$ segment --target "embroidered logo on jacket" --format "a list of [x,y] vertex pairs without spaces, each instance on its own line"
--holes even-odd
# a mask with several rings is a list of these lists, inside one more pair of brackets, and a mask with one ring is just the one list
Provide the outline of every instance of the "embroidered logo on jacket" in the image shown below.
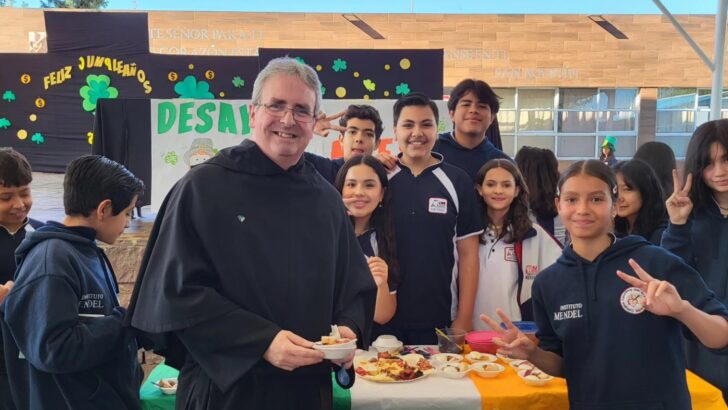
[[561,305],[559,311],[554,313],[554,320],[557,321],[567,320],[574,319],[578,319],[583,317],[581,310],[584,304],[581,303],[576,303],[570,304]]
[[646,294],[640,289],[636,287],[630,287],[623,291],[620,297],[620,302],[621,306],[627,313],[634,314],[639,314],[645,311],[645,306]]
[[94,294],[91,293],[82,295],[81,299],[78,304],[78,310],[95,310],[104,309],[104,305],[103,301],[104,297],[104,294]]
[[515,247],[511,246],[512,247],[505,247],[504,250],[504,260],[507,261],[514,262],[518,262],[517,257],[515,250]]
[[448,203],[447,199],[441,198],[429,198],[429,204],[428,209],[430,213],[445,214],[447,213],[447,207]]
[[538,273],[539,272],[538,267],[537,265],[531,265],[529,264],[525,266],[524,271],[525,279],[528,280],[533,280]]

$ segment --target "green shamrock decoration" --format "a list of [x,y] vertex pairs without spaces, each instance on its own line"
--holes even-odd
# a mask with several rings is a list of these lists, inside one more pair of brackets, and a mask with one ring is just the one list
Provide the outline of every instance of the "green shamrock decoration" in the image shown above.
[[177,154],[173,151],[170,151],[165,154],[164,158],[164,162],[167,164],[174,165],[178,162],[178,158]]
[[324,96],[326,92],[326,87],[322,85],[320,87],[321,91],[321,95]]
[[398,95],[406,95],[410,93],[410,89],[408,84],[406,83],[401,83],[397,85],[395,89],[395,93]]
[[83,109],[88,112],[95,111],[98,99],[101,98],[107,98],[114,99],[118,97],[118,90],[114,87],[109,86],[111,81],[109,77],[105,75],[89,75],[85,78],[87,84],[80,89],[79,93],[83,100]]
[[339,58],[339,59],[334,60],[332,67],[332,71],[339,72],[347,70],[347,63],[346,61]]
[[245,81],[238,76],[235,76],[232,81],[233,86],[236,88],[241,88],[245,85]]
[[205,81],[199,81],[192,75],[187,75],[183,81],[179,82],[175,85],[174,90],[179,96],[179,98],[206,99],[213,99],[216,97],[209,90],[209,84]]
[[15,94],[10,90],[6,90],[3,94],[2,98],[4,101],[11,102],[12,102],[17,99],[16,98]]
[[373,81],[369,79],[365,79],[364,81],[363,79],[363,84],[366,89],[371,92],[375,91],[376,87],[376,85]]
[[448,125],[445,121],[444,119],[440,119],[438,123],[438,132],[443,132],[447,130],[448,129]]
[[31,138],[31,141],[36,143],[37,144],[41,144],[45,142],[45,140],[43,136],[39,133],[35,133]]
[[300,57],[295,57],[295,61],[296,60],[300,63],[305,65],[306,64],[305,60],[302,57],[298,56]]
[[9,128],[11,125],[11,123],[7,118],[3,117],[4,118],[0,118],[0,128],[5,129]]

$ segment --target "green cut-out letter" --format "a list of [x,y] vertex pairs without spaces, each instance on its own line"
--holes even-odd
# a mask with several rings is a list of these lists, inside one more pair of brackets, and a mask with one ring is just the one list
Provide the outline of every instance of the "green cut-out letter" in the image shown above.
[[242,120],[242,126],[241,135],[246,135],[250,133],[249,121],[249,117],[248,106],[246,105],[241,105],[239,109],[241,118]]
[[158,104],[158,116],[157,133],[160,135],[165,133],[169,131],[173,126],[176,120],[176,107],[174,103],[168,102],[162,102]]
[[226,132],[232,134],[237,134],[237,128],[234,113],[232,109],[232,104],[220,102],[220,110],[218,122],[218,132]]
[[202,121],[202,124],[197,124],[195,127],[195,131],[198,133],[206,133],[211,130],[213,125],[213,121],[209,113],[216,110],[216,105],[213,103],[206,103],[199,106],[197,110],[197,114],[198,118]]
[[192,131],[192,126],[187,123],[194,117],[189,111],[194,106],[195,102],[186,102],[181,104],[180,105],[180,111],[178,127],[178,133],[181,134]]

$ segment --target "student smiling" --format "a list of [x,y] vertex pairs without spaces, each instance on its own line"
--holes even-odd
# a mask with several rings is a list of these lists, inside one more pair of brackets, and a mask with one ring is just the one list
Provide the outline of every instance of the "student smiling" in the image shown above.
[[683,346],[683,333],[710,349],[725,349],[728,345],[728,310],[705,285],[698,273],[674,255],[634,235],[617,241],[611,233],[617,189],[614,174],[606,165],[596,160],[574,162],[564,173],[559,182],[558,210],[573,241],[557,262],[540,273],[533,286],[533,309],[538,328],[538,346],[514,327],[507,316],[498,311],[508,328],[504,330],[490,317],[482,315],[482,319],[502,335],[499,352],[516,358],[529,360],[548,374],[566,377],[571,410],[598,409],[602,410],[691,409],[691,404],[686,382]]

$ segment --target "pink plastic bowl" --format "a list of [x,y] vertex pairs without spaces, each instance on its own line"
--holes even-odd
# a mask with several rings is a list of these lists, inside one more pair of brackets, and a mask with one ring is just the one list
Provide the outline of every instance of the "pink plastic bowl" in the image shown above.
[[494,331],[474,331],[467,334],[465,338],[473,351],[484,353],[496,354],[498,347],[493,341],[493,338],[499,337],[499,333]]

